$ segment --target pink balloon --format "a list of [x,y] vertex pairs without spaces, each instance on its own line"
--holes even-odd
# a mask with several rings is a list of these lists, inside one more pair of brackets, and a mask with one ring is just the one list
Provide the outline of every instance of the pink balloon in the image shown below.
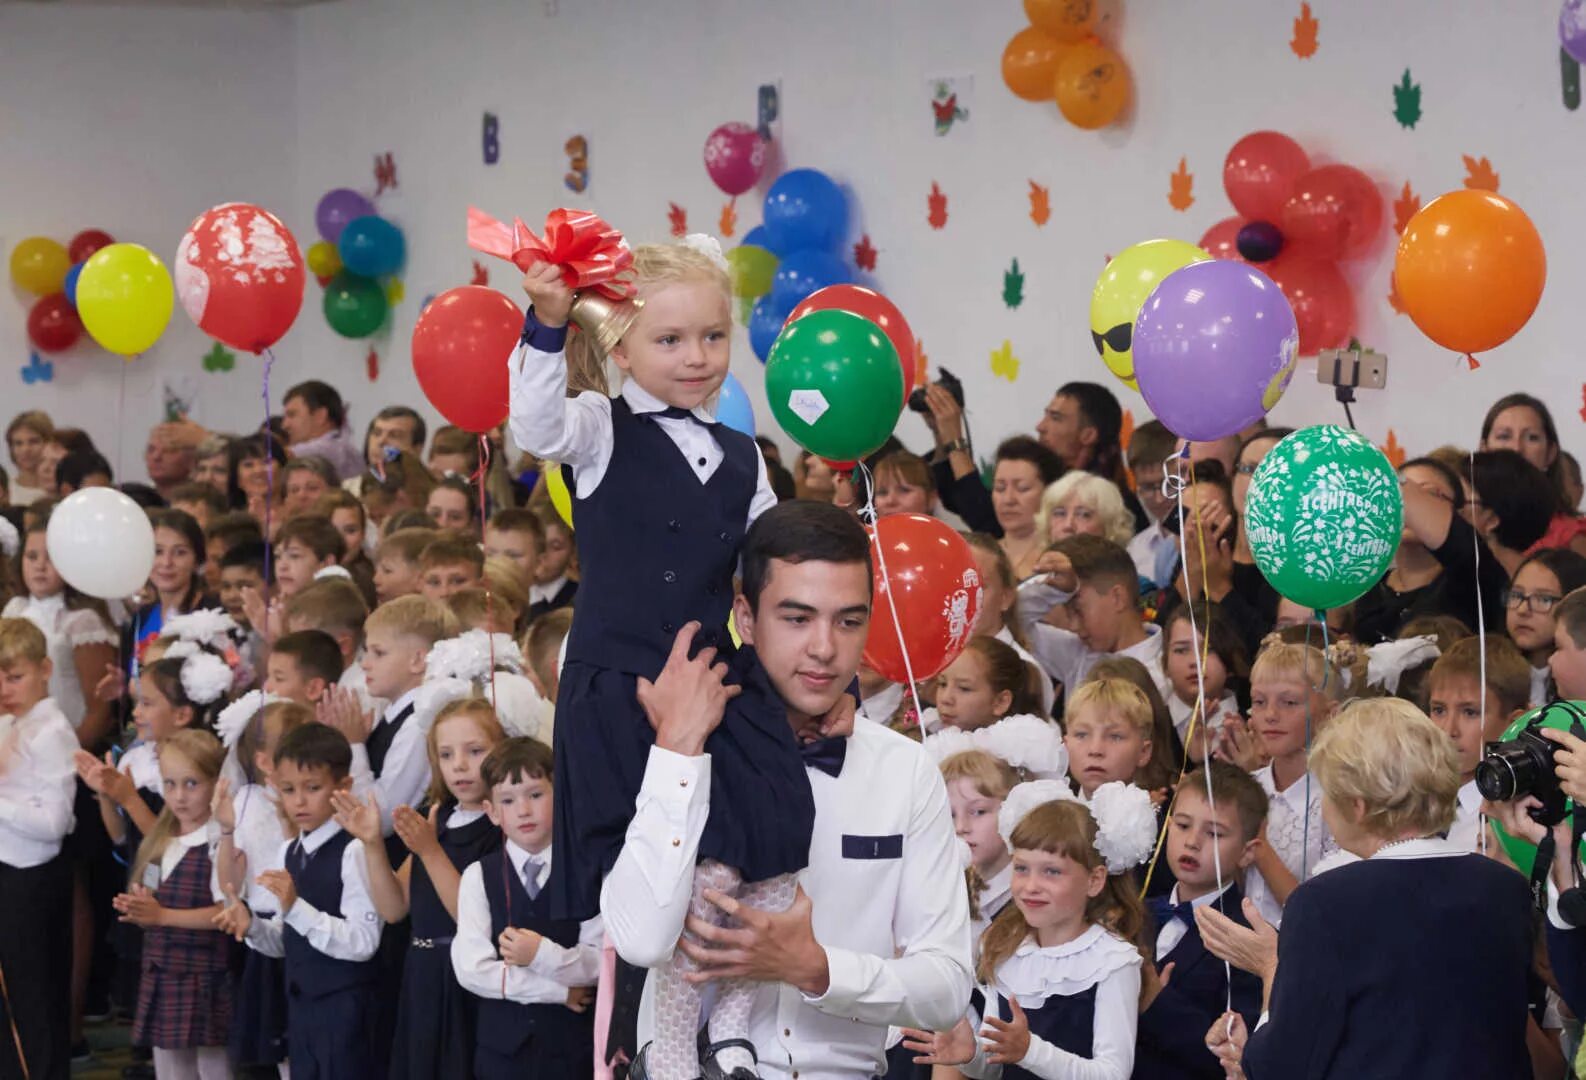
[[1248,222],[1244,217],[1234,216],[1220,221],[1205,232],[1198,245],[1215,259],[1245,262],[1238,250],[1237,238],[1240,231]]
[[730,122],[720,126],[711,133],[704,146],[703,158],[706,169],[712,179],[723,192],[731,196],[737,196],[753,188],[760,178],[765,163],[766,147],[758,132],[752,126],[739,122]]
[[1293,192],[1295,182],[1310,168],[1309,160],[1302,148],[1288,136],[1273,131],[1258,131],[1241,138],[1231,149],[1224,163],[1224,186],[1231,202],[1239,213],[1248,219],[1278,223],[1285,202]]

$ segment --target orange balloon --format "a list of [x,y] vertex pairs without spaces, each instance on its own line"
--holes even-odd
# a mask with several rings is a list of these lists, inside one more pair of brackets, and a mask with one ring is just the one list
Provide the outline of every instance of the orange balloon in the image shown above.
[[1016,96],[1029,101],[1051,100],[1059,59],[1068,48],[1055,37],[1037,28],[1027,27],[1016,34],[1005,48],[1002,60],[1002,72],[1005,83]]
[[1435,198],[1411,218],[1399,240],[1394,275],[1396,290],[1405,311],[1428,338],[1453,351],[1471,354],[1496,348],[1520,330],[1536,309],[1546,280],[1546,258],[1540,235],[1524,211],[1511,200],[1487,191],[1462,189]]
[[1024,6],[1027,16],[1034,27],[1051,34],[1063,42],[1072,43],[1081,41],[1089,34],[1097,15],[1095,0],[1024,0]]
[[1110,48],[1098,42],[1084,42],[1068,48],[1058,62],[1055,83],[1055,97],[1062,113],[1072,124],[1085,129],[1097,129],[1112,123],[1126,107],[1130,94],[1130,79],[1128,69],[1121,57]]

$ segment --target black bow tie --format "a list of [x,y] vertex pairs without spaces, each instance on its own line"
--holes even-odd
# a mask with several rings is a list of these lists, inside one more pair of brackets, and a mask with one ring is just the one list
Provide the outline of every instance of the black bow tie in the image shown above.
[[669,406],[662,409],[642,414],[651,417],[661,417],[674,419],[691,420],[706,427],[716,427],[716,422],[705,420],[690,410],[675,406]]
[[1148,908],[1156,919],[1159,928],[1164,927],[1175,918],[1183,919],[1190,927],[1195,926],[1194,907],[1193,902],[1172,903],[1167,895],[1147,899]]
[[840,775],[846,755],[847,739],[842,737],[829,737],[802,744],[800,750],[805,765],[819,770],[834,778]]

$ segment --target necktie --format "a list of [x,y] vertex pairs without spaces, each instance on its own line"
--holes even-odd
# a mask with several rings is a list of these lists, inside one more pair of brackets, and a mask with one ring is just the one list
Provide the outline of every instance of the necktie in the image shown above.
[[1160,929],[1176,918],[1181,919],[1190,927],[1195,927],[1194,906],[1193,902],[1172,903],[1167,896],[1148,898],[1147,904]]
[[289,855],[289,867],[296,874],[301,874],[307,867],[309,855],[300,838],[294,842]]
[[525,861],[524,870],[524,885],[526,893],[531,901],[537,898],[541,888],[538,880],[539,874],[543,864],[537,859],[531,857]]
[[841,773],[846,753],[847,739],[840,737],[830,737],[803,744],[799,747],[805,766],[817,769],[833,777],[838,777]]

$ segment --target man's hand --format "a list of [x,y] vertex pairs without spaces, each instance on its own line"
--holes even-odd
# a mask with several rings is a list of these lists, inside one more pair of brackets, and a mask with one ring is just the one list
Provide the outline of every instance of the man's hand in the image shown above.
[[1554,753],[1555,772],[1565,794],[1576,801],[1586,801],[1586,742],[1568,731],[1552,729],[1542,729],[1543,736],[1558,744],[1559,748]]
[[1249,1035],[1243,1018],[1238,1012],[1228,1011],[1216,1020],[1206,1036],[1206,1046],[1217,1058],[1225,1072],[1226,1080],[1240,1080],[1244,1075],[1242,1071],[1242,1056]]
[[257,879],[258,884],[276,896],[279,902],[282,917],[289,913],[297,898],[294,884],[289,872],[283,869],[273,869],[262,872]]
[[656,733],[655,746],[686,756],[702,755],[706,739],[721,722],[727,702],[741,693],[741,687],[725,684],[726,663],[715,663],[715,648],[704,648],[691,660],[689,653],[700,626],[699,622],[689,622],[679,631],[666,664],[653,683],[644,677],[637,679],[637,697]]
[[505,963],[518,966],[528,966],[534,960],[543,937],[534,931],[527,929],[509,926],[503,930],[498,940],[498,947],[502,958]]
[[705,890],[704,898],[738,923],[737,928],[724,928],[690,915],[679,947],[699,968],[685,977],[691,982],[700,983],[721,979],[741,978],[763,982],[784,982],[811,996],[821,996],[828,989],[830,976],[826,953],[814,937],[812,926],[812,903],[800,886],[791,905],[785,912],[767,912],[752,908],[714,890]]

